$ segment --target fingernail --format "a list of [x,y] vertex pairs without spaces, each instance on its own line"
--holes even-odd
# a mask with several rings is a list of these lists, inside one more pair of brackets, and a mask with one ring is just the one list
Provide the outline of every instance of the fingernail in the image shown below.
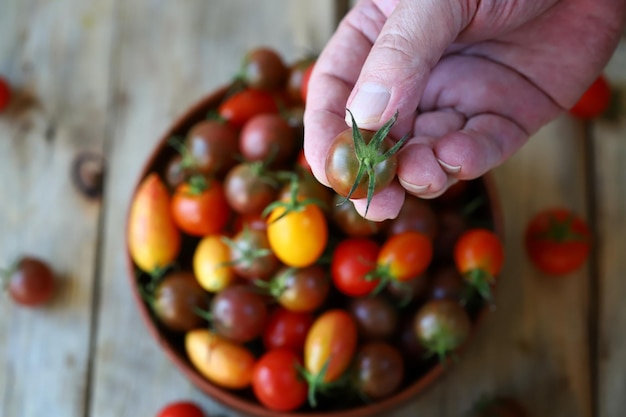
[[420,194],[425,192],[430,187],[430,183],[429,185],[417,185],[407,182],[400,178],[398,178],[399,181],[403,188],[412,194]]
[[438,162],[447,173],[453,174],[457,173],[461,170],[461,166],[455,166],[448,164],[443,161],[439,159],[437,159]]
[[[378,84],[364,83],[359,89],[351,103],[349,109],[352,113],[357,124],[362,124],[375,123],[379,121],[390,99],[390,93],[388,89]],[[349,114],[346,114],[346,122],[351,126],[352,122]]]

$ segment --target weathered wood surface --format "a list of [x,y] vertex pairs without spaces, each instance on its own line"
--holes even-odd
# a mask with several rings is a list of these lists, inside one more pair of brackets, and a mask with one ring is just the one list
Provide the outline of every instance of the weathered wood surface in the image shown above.
[[[20,88],[9,110],[0,116],[0,266],[27,251],[51,261],[63,281],[54,303],[41,310],[20,309],[4,299],[0,303],[0,417],[66,417],[151,416],[169,400],[193,398],[208,410],[233,415],[195,389],[167,359],[142,325],[129,292],[124,261],[124,222],[132,187],[146,156],[170,122],[198,98],[230,79],[246,49],[263,44],[274,46],[290,60],[321,48],[335,28],[337,11],[347,1],[232,1],[92,0],[4,0],[0,5],[0,73]],[[518,154],[495,170],[506,221],[507,260],[498,291],[497,310],[486,318],[460,362],[423,394],[393,413],[398,416],[459,417],[480,395],[499,393],[518,397],[536,417],[621,417],[626,406],[626,310],[621,306],[626,292],[622,235],[626,227],[626,118],[623,111],[618,121],[599,121],[589,128],[565,115],[536,134]],[[535,271],[525,258],[521,240],[525,224],[536,210],[553,205],[564,205],[584,215],[597,227],[595,257],[584,269],[562,280],[551,279]],[[101,201],[88,201],[75,191],[68,175],[74,155],[85,150],[103,153],[108,161],[105,193]],[[606,70],[611,82],[626,91],[626,49],[624,41]]]

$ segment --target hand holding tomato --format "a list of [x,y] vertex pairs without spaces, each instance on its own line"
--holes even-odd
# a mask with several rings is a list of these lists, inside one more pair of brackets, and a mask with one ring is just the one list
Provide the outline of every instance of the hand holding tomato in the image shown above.
[[[316,177],[328,186],[332,181],[325,169],[325,161],[331,150],[333,139],[352,124],[345,110],[351,111],[358,126],[363,129],[377,130],[398,111],[398,122],[390,134],[395,141],[409,131],[411,136],[398,154],[397,181],[377,193],[369,205],[368,219],[377,220],[395,218],[407,193],[426,198],[439,196],[456,181],[477,178],[505,161],[527,142],[529,136],[573,105],[610,58],[622,32],[626,3],[601,0],[592,4],[581,1],[526,0],[515,2],[473,2],[467,7],[460,7],[465,3],[433,1],[426,4],[409,0],[376,2],[358,2],[346,16],[317,59],[308,85],[304,142],[306,156]],[[364,215],[368,205],[367,199],[354,201],[360,213]],[[364,25],[363,16],[374,16]]]

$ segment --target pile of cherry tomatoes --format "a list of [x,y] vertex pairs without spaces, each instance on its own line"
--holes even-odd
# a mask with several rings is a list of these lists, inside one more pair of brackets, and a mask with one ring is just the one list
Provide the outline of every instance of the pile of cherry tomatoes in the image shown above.
[[128,218],[127,235],[129,253],[135,267],[137,289],[165,337],[174,341],[195,369],[211,383],[280,412],[311,408],[333,410],[385,399],[412,384],[464,345],[480,312],[491,302],[491,290],[503,263],[504,251],[494,227],[489,195],[482,179],[458,183],[438,199],[426,200],[408,196],[399,217],[383,222],[368,221],[359,215],[350,201],[315,180],[302,153],[302,119],[308,78],[315,59],[305,59],[288,66],[273,49],[256,48],[245,56],[241,72],[212,109],[164,143],[135,191]]

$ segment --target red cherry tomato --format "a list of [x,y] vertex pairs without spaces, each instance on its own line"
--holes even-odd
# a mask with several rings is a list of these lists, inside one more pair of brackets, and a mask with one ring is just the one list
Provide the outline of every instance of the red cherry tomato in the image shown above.
[[11,90],[9,84],[4,78],[0,77],[0,112],[4,110],[8,105],[10,101],[11,97]]
[[275,349],[264,354],[258,361],[253,369],[252,386],[253,391],[258,400],[269,409],[285,412],[295,410],[305,403],[307,396],[308,388],[307,384],[300,376],[298,370],[302,362],[297,354],[287,349]]
[[263,336],[264,347],[268,350],[282,348],[291,350],[297,353],[301,353],[303,349],[308,332],[314,320],[312,314],[307,313],[293,312],[279,306],[271,315],[265,329]]
[[574,116],[581,119],[593,119],[598,117],[604,113],[609,107],[611,100],[611,87],[602,73],[585,92],[579,99],[577,103],[569,110],[569,113]]
[[369,279],[368,274],[376,269],[376,262],[380,248],[376,242],[370,239],[364,238],[349,238],[341,241],[336,247],[333,253],[331,264],[331,274],[335,287],[341,292],[347,295],[357,297],[369,294],[376,289],[379,283],[379,279]]
[[554,276],[565,275],[578,269],[585,263],[589,255],[591,234],[586,222],[566,208],[549,208],[535,214],[527,226],[525,233],[525,247],[531,261],[538,269],[547,274]]
[[200,409],[198,405],[190,401],[178,401],[169,404],[162,408],[157,415],[157,417],[205,417],[204,412]]
[[244,89],[227,98],[218,108],[218,114],[232,125],[239,128],[243,126],[256,115],[264,113],[279,113],[279,105],[282,100],[272,93],[266,90]]
[[230,216],[231,211],[225,196],[223,185],[219,181],[214,179],[209,182],[207,188],[201,191],[196,192],[186,183],[181,184],[176,190],[171,201],[172,217],[179,228],[188,234],[194,236],[204,236],[220,232],[226,224]]
[[56,279],[52,270],[46,261],[30,256],[24,256],[11,268],[6,271],[0,270],[0,289],[5,285],[12,300],[21,305],[31,307],[39,306],[48,302],[53,296],[56,285]]

